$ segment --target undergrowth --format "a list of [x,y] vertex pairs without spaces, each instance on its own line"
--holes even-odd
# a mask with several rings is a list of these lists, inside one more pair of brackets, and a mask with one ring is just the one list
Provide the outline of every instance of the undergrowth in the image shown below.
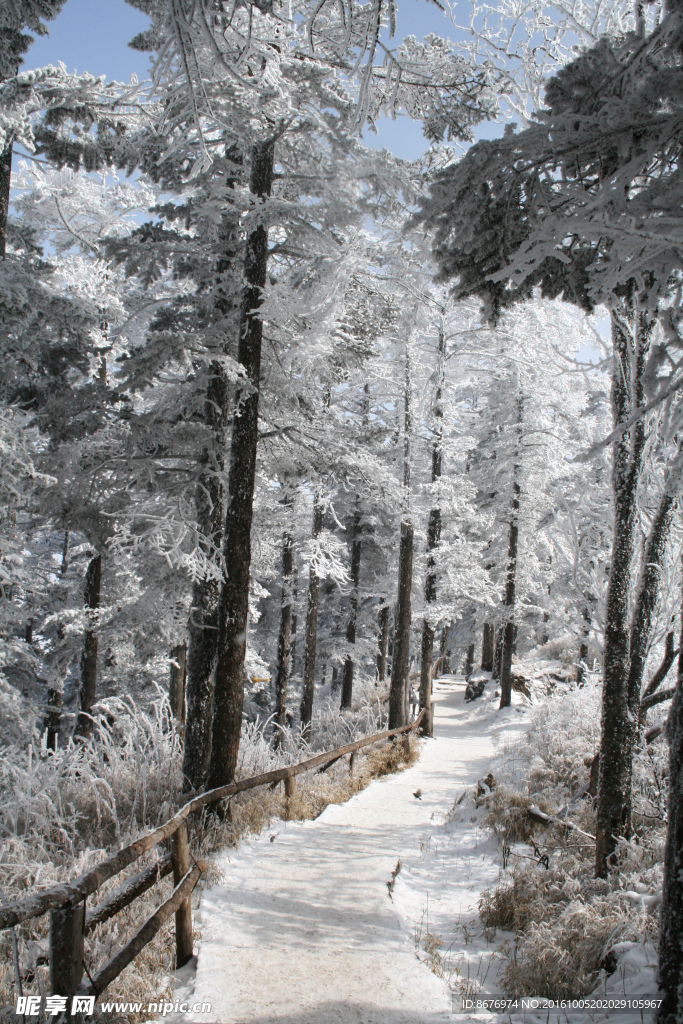
[[[94,727],[95,739],[83,747],[70,742],[55,752],[47,750],[44,737],[35,737],[0,748],[0,899],[7,901],[76,877],[113,851],[167,820],[184,801],[181,782],[182,745],[166,698],[162,693],[144,710],[129,699],[104,701]],[[303,819],[316,817],[331,803],[341,803],[364,788],[374,777],[403,769],[417,757],[418,741],[412,737],[409,745],[387,743],[356,754],[351,769],[347,757],[323,772],[310,772],[297,776],[294,796],[286,798],[281,783],[275,790],[266,786],[232,797],[226,814],[203,813],[190,823],[192,853],[208,859],[208,869],[193,897],[198,903],[200,887],[219,879],[211,854],[269,826],[275,818]],[[352,713],[341,713],[331,706],[322,707],[314,721],[311,742],[306,744],[297,729],[287,729],[277,752],[269,739],[270,722],[244,723],[236,777],[244,778],[300,761],[321,750],[332,748],[386,728],[383,706],[363,701]],[[144,1004],[170,998],[175,954],[173,924],[167,925],[107,990],[104,998]],[[85,964],[91,975],[131,938],[137,928],[172,892],[170,875],[85,939]],[[23,995],[49,995],[49,914],[17,925],[16,932]],[[18,990],[10,929],[0,933],[0,1020],[14,1021]],[[134,863],[133,873],[154,862],[167,851],[160,846]],[[122,883],[119,875],[102,886],[90,902],[99,902]],[[117,1018],[134,1024],[141,1018],[130,1014]]]
[[[639,748],[634,761],[634,838],[620,842],[608,879],[594,879],[595,807],[590,795],[571,801],[588,781],[599,738],[599,680],[591,674],[583,686],[543,704],[536,711],[531,727],[512,757],[497,768],[495,790],[487,799],[489,814],[486,822],[500,841],[503,867],[498,885],[482,893],[479,910],[484,927],[514,933],[499,947],[505,964],[501,980],[505,993],[512,997],[532,994],[554,998],[575,998],[591,993],[618,965],[612,949],[618,942],[656,943],[665,833],[665,750],[663,742]],[[566,816],[581,832],[558,824],[545,827],[532,821],[527,811],[532,804],[553,815],[567,807]]]

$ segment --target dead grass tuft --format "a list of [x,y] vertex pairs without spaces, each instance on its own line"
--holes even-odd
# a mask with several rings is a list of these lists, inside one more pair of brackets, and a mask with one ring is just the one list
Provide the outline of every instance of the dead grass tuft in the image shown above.
[[[501,844],[508,847],[517,843],[529,843],[538,830],[538,826],[532,821],[528,814],[528,809],[534,801],[528,796],[503,786],[497,786],[489,800],[490,812],[484,823],[487,827],[491,828]],[[541,796],[537,805],[543,812],[552,813],[552,806]]]

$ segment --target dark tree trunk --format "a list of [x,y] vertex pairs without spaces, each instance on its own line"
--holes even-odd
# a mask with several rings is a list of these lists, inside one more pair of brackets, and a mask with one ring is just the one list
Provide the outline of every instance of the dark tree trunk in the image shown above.
[[[348,644],[355,645],[356,639],[357,616],[359,593],[360,565],[362,543],[360,535],[360,510],[357,503],[352,522],[351,535],[351,587],[349,617],[346,633],[346,640]],[[342,685],[341,708],[346,709],[351,707],[353,692],[354,668],[354,661],[350,653],[345,660]]]
[[10,192],[12,157],[12,152],[13,148],[11,140],[0,156],[0,258],[4,259],[6,251],[6,244],[7,226]]
[[[188,623],[189,645],[187,658],[186,713],[183,760],[184,788],[198,790],[203,786],[209,769],[213,702],[213,673],[216,661],[218,634],[218,612],[220,585],[217,577],[195,580],[192,595],[192,607]],[[202,453],[200,474],[195,499],[201,544],[207,557],[212,559],[220,549],[223,531],[223,491],[221,480],[224,464],[223,452],[227,425],[228,387],[222,365],[216,361],[210,365],[205,410],[205,421],[211,432],[210,443]]]
[[[305,633],[302,698],[300,711],[301,723],[304,728],[304,735],[306,739],[310,739],[310,724],[312,720],[314,697],[318,618],[319,596],[319,577],[315,566],[311,565],[309,572],[309,581]],[[314,503],[312,537],[316,538],[320,535],[323,523],[323,507],[320,495],[316,495]]]
[[653,619],[658,596],[662,562],[676,502],[667,486],[653,521],[645,548],[642,568],[630,633],[629,654],[630,661],[627,688],[629,723],[628,779],[626,788],[625,835],[631,835],[632,801],[632,776],[633,752],[639,728],[643,674],[652,638]]
[[405,724],[405,700],[408,687],[411,610],[412,565],[413,555],[413,524],[405,519],[401,524],[398,578],[398,599],[394,634],[390,692],[389,699],[389,729],[397,728]]
[[[625,835],[629,828],[631,757],[628,687],[630,638],[628,624],[628,606],[637,519],[637,492],[642,469],[645,441],[645,423],[642,417],[613,443],[614,532],[607,597],[599,781],[598,786],[596,840],[596,876],[605,877],[608,871],[608,859],[616,848],[618,838]],[[642,378],[653,325],[642,314],[622,309],[611,313],[613,349],[612,403],[615,427],[625,423],[643,402]]]
[[380,683],[386,678],[387,653],[389,634],[389,606],[384,604],[379,608],[378,619],[379,634],[378,639],[377,666],[377,678]]
[[79,712],[74,736],[84,739],[90,739],[93,730],[92,709],[95,702],[97,679],[98,638],[97,629],[97,610],[100,604],[102,556],[98,553],[89,563],[86,573],[84,596],[86,629],[80,667],[79,702]]
[[486,621],[483,626],[481,666],[483,671],[491,672],[493,668],[494,640],[494,633],[493,626]]
[[450,673],[450,651],[447,650],[447,646],[450,624],[448,625],[444,625],[441,636],[439,653],[440,669],[437,675]]
[[511,705],[511,668],[516,638],[516,627],[514,619],[516,591],[516,578],[518,551],[518,527],[521,489],[519,479],[521,469],[518,460],[521,454],[522,438],[523,402],[521,391],[519,391],[517,406],[517,444],[514,458],[511,509],[509,532],[505,596],[504,603],[506,610],[506,616],[503,628],[503,637],[500,667],[500,709]]
[[664,862],[664,872],[659,933],[659,958],[658,983],[663,1001],[657,1013],[657,1024],[679,1024],[683,1018],[683,629],[682,625],[676,690],[668,717],[667,730],[669,742],[669,785],[667,833]]
[[577,669],[577,686],[580,687],[583,685],[584,667],[586,659],[588,655],[588,638],[592,621],[589,607],[586,605],[583,610],[582,616],[584,621],[584,629],[583,638],[579,650],[579,663]]
[[667,491],[663,496],[651,527],[643,558],[643,568],[640,580],[631,630],[629,651],[630,661],[628,681],[628,694],[629,708],[633,714],[633,721],[637,722],[641,697],[642,681],[649,648],[652,638],[652,623],[658,596],[662,561],[676,502],[674,496]]
[[468,645],[465,664],[465,677],[468,678],[472,674],[474,667],[474,661],[475,645],[472,643]]
[[175,646],[171,649],[169,687],[169,702],[173,716],[180,724],[185,722],[185,698],[187,667],[187,644],[184,642]]
[[678,653],[674,648],[674,633],[672,631],[667,634],[665,641],[665,651],[664,656],[660,665],[646,686],[641,695],[639,715],[639,725],[642,729],[645,723],[648,699],[654,695],[668,674]]
[[513,517],[510,522],[509,535],[505,603],[508,617],[503,627],[500,667],[500,685],[501,691],[500,708],[510,706],[511,700],[511,667],[516,635],[516,628],[513,616],[514,614],[518,541],[518,524],[519,500],[520,488],[516,480],[513,484],[513,496],[512,505]]
[[504,627],[500,627],[497,632],[495,639],[493,663],[492,678],[500,681],[502,663],[504,632]]
[[68,556],[69,548],[70,532],[67,528],[65,531],[62,553],[62,559],[60,569],[60,575],[65,576],[68,570]]
[[423,619],[421,651],[420,694],[419,702],[421,709],[426,709],[421,731],[423,735],[433,736],[432,707],[431,697],[432,693],[432,675],[434,640],[435,632],[427,619]]
[[58,740],[61,727],[61,717],[62,695],[61,691],[57,688],[49,687],[47,693],[47,702],[50,709],[47,719],[47,748],[56,751],[58,748]]
[[[209,782],[211,788],[227,784],[234,779],[240,740],[244,691],[244,664],[246,652],[253,501],[258,433],[258,411],[263,325],[258,313],[266,280],[268,257],[268,230],[264,224],[258,224],[247,237],[245,259],[245,283],[240,310],[238,360],[246,374],[246,382],[237,388],[231,440],[228,497],[223,547],[226,578],[222,586],[219,605],[219,626]],[[262,199],[271,193],[274,164],[274,141],[253,147],[250,187],[252,193]]]
[[667,487],[653,521],[645,548],[635,607],[630,631],[629,654],[629,672],[627,686],[629,732],[627,758],[628,776],[625,789],[624,834],[630,837],[632,830],[632,787],[633,755],[641,720],[641,695],[643,675],[652,637],[653,618],[658,596],[662,561],[675,507],[675,499]]
[[410,472],[411,410],[411,381],[410,350],[407,344],[405,359],[403,449],[403,480],[405,511],[401,522],[398,575],[398,596],[395,617],[389,705],[389,729],[397,728],[406,723],[409,688],[409,666],[413,548],[414,544],[413,525],[409,517]]
[[274,737],[274,743],[277,748],[281,744],[283,736],[283,730],[286,725],[287,687],[290,669],[290,651],[292,599],[293,555],[292,535],[286,531],[283,536],[282,561],[283,577],[281,601],[280,629],[278,639],[278,655],[276,679],[276,714],[275,719],[276,727]]
[[[297,639],[296,635],[297,631],[297,616],[293,613],[291,617],[290,644],[290,660],[291,664],[290,671],[290,675],[294,675],[296,672],[296,653]],[[293,594],[293,605],[296,605],[297,597],[297,590],[295,586]]]
[[[213,703],[213,676],[217,657],[220,584],[217,577],[194,581],[188,629],[189,637],[186,688],[186,721],[184,738],[183,785],[185,790],[200,789],[205,783],[210,764]],[[224,497],[222,478],[225,467],[225,454],[232,395],[222,363],[216,359],[210,364],[204,418],[209,435],[208,443],[202,453],[195,502],[201,543],[205,556],[216,563],[223,541]],[[223,347],[225,353],[237,357],[236,332],[231,329],[240,290],[231,271],[241,265],[239,223],[233,216],[227,216],[224,223],[222,253],[217,265],[216,308],[222,317],[228,338]],[[225,154],[238,168],[242,163],[241,154],[232,146]],[[236,186],[236,178],[230,175],[227,180],[228,187]]]
[[[434,439],[432,449],[431,483],[435,483],[441,478],[443,457],[443,408],[442,404],[443,392],[445,344],[445,330],[442,324],[439,334],[437,383],[435,391],[434,416]],[[421,653],[420,692],[420,708],[425,710],[425,716],[423,720],[422,733],[429,736],[433,735],[432,704],[431,700],[432,684],[434,629],[425,617],[423,625]],[[425,602],[428,606],[436,601],[436,562],[435,553],[440,543],[441,529],[441,509],[435,505],[430,511],[428,520],[427,539],[428,556],[425,583]]]

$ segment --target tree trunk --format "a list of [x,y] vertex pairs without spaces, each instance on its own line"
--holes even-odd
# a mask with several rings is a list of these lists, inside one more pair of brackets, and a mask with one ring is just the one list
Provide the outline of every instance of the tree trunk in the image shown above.
[[642,568],[630,633],[629,654],[630,661],[627,688],[629,723],[628,779],[626,789],[625,827],[627,836],[631,834],[632,803],[632,777],[633,751],[637,738],[640,718],[641,694],[644,670],[652,638],[653,619],[658,597],[662,562],[676,503],[675,499],[668,485],[653,520],[644,553]]
[[[351,530],[351,573],[352,587],[350,597],[350,603],[349,618],[346,633],[346,640],[348,644],[355,645],[356,637],[357,616],[359,593],[360,563],[362,542],[360,535],[360,511],[357,499]],[[351,707],[353,692],[354,666],[353,658],[348,653],[344,666],[341,701],[341,710],[347,709]]]
[[468,678],[472,674],[474,667],[474,660],[475,646],[473,642],[469,645],[468,645],[465,664],[465,677]]
[[407,342],[405,358],[404,398],[403,463],[404,514],[401,522],[398,575],[398,597],[396,606],[389,702],[389,729],[397,728],[406,723],[409,685],[409,664],[413,546],[413,525],[409,516],[410,496],[411,391],[410,348]]
[[641,697],[642,680],[652,635],[652,623],[658,596],[662,561],[676,503],[673,495],[667,491],[663,496],[651,527],[643,558],[643,568],[640,580],[631,630],[629,650],[630,662],[628,682],[628,694],[629,708],[637,721]]
[[62,552],[62,557],[60,569],[60,575],[62,576],[66,575],[68,568],[68,556],[69,548],[70,532],[67,528],[65,531]]
[[89,563],[86,573],[84,596],[86,629],[80,667],[79,704],[79,712],[74,736],[84,739],[90,739],[93,730],[92,711],[96,695],[98,645],[97,622],[97,610],[100,604],[102,556],[98,553]]
[[644,727],[646,718],[647,706],[643,707],[644,702],[650,697],[655,694],[659,687],[666,677],[675,659],[679,652],[674,649],[674,634],[671,630],[667,635],[665,641],[665,651],[664,656],[660,665],[641,694],[639,717],[639,724],[640,728]]
[[439,655],[441,666],[439,672],[437,672],[437,677],[441,674],[446,674],[450,673],[450,651],[447,650],[447,645],[450,626],[450,622],[449,625],[444,625],[442,631],[439,651]]
[[387,656],[387,651],[389,635],[389,606],[385,604],[380,606],[378,616],[379,636],[378,641],[377,664],[377,676],[378,682],[383,682],[386,676]]
[[[187,657],[186,712],[183,759],[183,783],[185,791],[201,789],[205,782],[210,762],[213,697],[213,675],[217,652],[220,585],[216,577],[196,580],[193,585],[192,606],[188,624],[189,644]],[[211,439],[201,456],[201,469],[195,496],[195,503],[201,544],[207,558],[214,559],[221,546],[223,527],[223,489],[220,478],[224,468],[224,450],[229,398],[226,378],[221,364],[216,361],[210,365],[205,408],[205,422],[211,433]]]
[[[278,656],[276,680],[276,707],[274,744],[277,749],[283,740],[283,730],[286,724],[287,687],[290,669],[290,653],[293,564],[293,546],[291,534],[287,530],[283,535],[282,562],[283,575],[280,624],[278,643]],[[291,504],[287,500],[286,505]]]
[[169,693],[169,702],[173,716],[180,724],[185,722],[185,692],[186,686],[187,644],[184,642],[173,647],[171,651],[170,664]]
[[494,642],[493,644],[494,634],[493,626],[486,621],[483,626],[481,666],[483,671],[491,672],[493,667]]
[[[309,581],[305,633],[302,697],[300,715],[305,738],[310,740],[310,726],[312,719],[314,696],[319,598],[319,577],[315,566],[311,565],[309,571]],[[320,535],[323,523],[323,507],[320,495],[316,494],[314,502],[312,535],[314,539]]]
[[[642,418],[615,440],[613,447],[614,532],[606,606],[604,672],[596,835],[596,876],[605,877],[608,871],[608,859],[616,848],[618,837],[625,835],[629,828],[631,757],[628,687],[630,638],[628,624],[628,606],[637,519],[637,492],[642,469],[645,441],[645,424]],[[612,404],[615,427],[626,422],[643,402],[643,374],[652,328],[644,314],[623,308],[611,314],[613,349]]]
[[413,558],[413,524],[408,520],[404,520],[401,525],[398,578],[398,599],[394,634],[390,692],[389,699],[389,729],[398,728],[405,724],[405,700],[408,686],[411,613],[412,562]]
[[676,690],[668,717],[667,730],[669,742],[669,779],[668,816],[659,935],[659,958],[658,981],[663,1001],[657,1013],[657,1024],[679,1024],[683,1017],[683,629],[682,625]]
[[[432,449],[431,481],[433,485],[441,478],[443,457],[443,408],[442,404],[444,375],[445,337],[445,328],[443,322],[439,331],[437,383],[435,391],[434,416],[434,439]],[[431,703],[434,629],[425,616],[423,627],[421,653],[420,693],[420,708],[425,710],[422,729],[423,735],[433,736],[432,707]],[[434,505],[429,512],[427,535],[427,544],[428,556],[425,583],[425,602],[428,606],[436,601],[436,565],[435,552],[439,545],[441,533],[441,511],[439,505]]]
[[514,617],[516,590],[516,577],[518,550],[518,528],[521,488],[519,483],[520,467],[518,460],[521,454],[523,407],[522,390],[518,391],[517,442],[513,467],[513,476],[511,508],[512,513],[509,526],[509,534],[505,597],[506,618],[504,624],[500,668],[500,709],[511,705],[511,669],[516,637],[516,628]]
[[504,627],[500,627],[497,631],[495,639],[493,663],[492,676],[493,679],[500,680],[502,663],[504,632]]
[[6,243],[8,212],[10,197],[10,192],[12,157],[13,146],[11,140],[0,156],[0,258],[4,259],[6,252]]
[[519,509],[519,498],[520,488],[516,480],[513,484],[513,496],[512,504],[513,516],[509,525],[509,536],[505,604],[508,616],[503,628],[500,668],[500,685],[501,689],[500,708],[510,706],[511,700],[511,667],[516,635],[516,628],[513,617],[514,613],[518,540],[518,530],[517,517]]
[[433,736],[432,708],[431,696],[432,692],[432,674],[434,639],[435,632],[426,618],[423,622],[421,650],[420,693],[419,699],[420,708],[425,710],[421,731],[422,735]]
[[[183,760],[183,790],[200,789],[206,780],[210,762],[213,703],[213,675],[217,656],[220,583],[217,575],[194,582],[188,628],[189,638],[186,687],[186,717]],[[202,549],[206,557],[217,564],[223,540],[224,492],[222,481],[225,467],[225,453],[232,395],[222,363],[216,359],[210,364],[203,418],[209,433],[208,444],[202,453],[195,502]],[[236,339],[230,319],[237,311],[238,287],[229,273],[232,268],[241,267],[240,251],[241,243],[238,219],[228,216],[224,221],[222,253],[217,266],[216,291],[216,308],[222,317],[228,340],[223,347],[225,353],[238,358]],[[241,155],[233,145],[225,154],[237,167],[243,163]],[[236,176],[229,175],[226,184],[231,188],[237,184]]]
[[589,607],[586,605],[583,610],[582,616],[584,621],[584,629],[583,638],[579,650],[579,663],[577,669],[577,687],[583,686],[584,666],[588,653],[588,638],[591,626],[591,616]]
[[[296,672],[296,653],[297,639],[296,635],[297,631],[297,616],[293,612],[291,618],[290,641],[290,675],[294,675]],[[294,587],[292,602],[294,607],[296,606],[297,596],[298,596],[296,587]]]
[[[246,374],[246,381],[238,386],[232,428],[227,510],[224,535],[224,559],[226,578],[222,585],[219,606],[219,626],[209,784],[212,788],[227,784],[234,779],[240,740],[244,691],[244,664],[246,652],[253,503],[258,433],[258,409],[263,325],[258,313],[266,280],[268,257],[268,230],[264,224],[258,224],[247,236],[245,259],[245,281],[240,310],[238,360]],[[262,200],[271,193],[274,165],[274,140],[253,147],[250,187],[252,193]]]
[[54,687],[49,687],[47,693],[47,702],[50,709],[47,719],[47,748],[56,751],[58,748],[58,743],[61,726],[61,717],[62,695],[61,691]]

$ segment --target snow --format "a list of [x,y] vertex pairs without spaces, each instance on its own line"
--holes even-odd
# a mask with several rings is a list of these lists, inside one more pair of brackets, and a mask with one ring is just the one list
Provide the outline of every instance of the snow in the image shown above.
[[[504,1014],[462,1012],[461,999],[478,994],[499,995],[500,944],[514,935],[485,932],[477,914],[481,890],[496,884],[501,872],[501,852],[483,822],[488,810],[458,799],[503,762],[515,757],[515,746],[530,721],[529,709],[515,693],[512,707],[500,711],[491,685],[480,700],[465,704],[463,678],[450,676],[435,683],[435,739],[424,740],[419,760],[407,771],[377,780],[343,805],[331,805],[314,821],[277,823],[263,834],[219,856],[216,864],[224,879],[205,892],[195,922],[202,936],[196,972],[184,970],[175,998],[211,1002],[212,1010],[200,1019],[228,1024],[434,1024],[445,1021],[522,1024],[547,1024],[548,1011]],[[596,995],[654,994],[654,951],[629,942],[614,948],[620,964]],[[562,1021],[580,1024],[607,1019],[604,1014],[562,1013]],[[612,1015],[609,1024],[633,1023],[633,1016]]]

